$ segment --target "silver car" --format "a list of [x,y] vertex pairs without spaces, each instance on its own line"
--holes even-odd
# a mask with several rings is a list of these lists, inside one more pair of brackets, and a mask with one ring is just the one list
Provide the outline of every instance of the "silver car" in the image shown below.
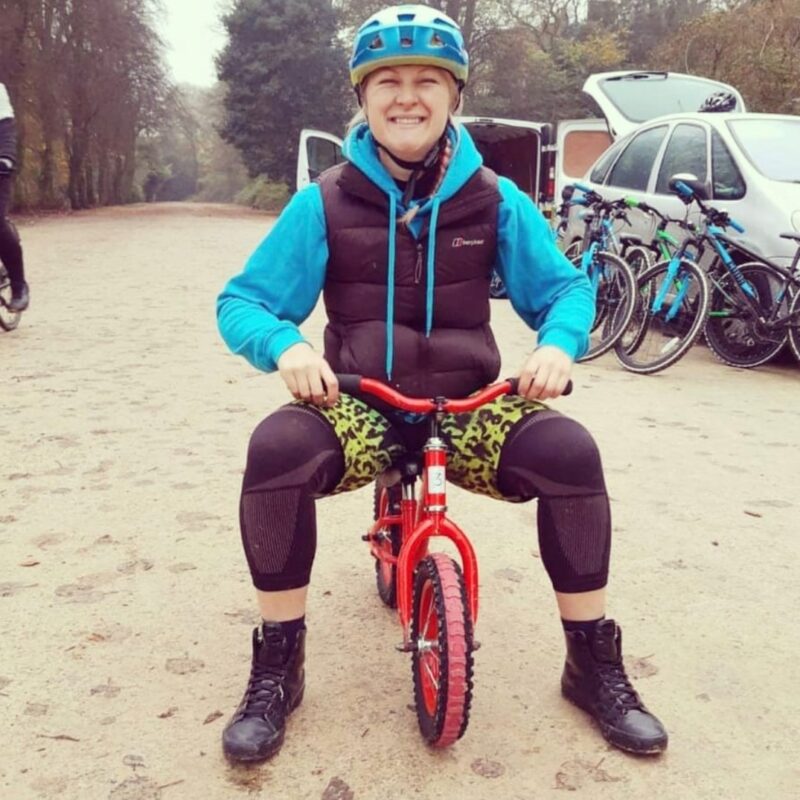
[[[650,120],[613,144],[590,168],[583,181],[609,199],[631,194],[672,217],[684,217],[685,205],[667,189],[669,178],[676,173],[692,173],[705,184],[710,204],[726,211],[746,229],[742,235],[729,228],[729,236],[757,254],[787,265],[796,249],[796,242],[780,238],[780,233],[800,231],[800,117],[734,111],[727,113],[679,113]],[[652,218],[639,212],[631,212],[632,231],[649,241],[655,227]],[[582,234],[582,222],[572,213],[566,241],[571,241]],[[698,220],[699,214],[694,206],[688,218]]]

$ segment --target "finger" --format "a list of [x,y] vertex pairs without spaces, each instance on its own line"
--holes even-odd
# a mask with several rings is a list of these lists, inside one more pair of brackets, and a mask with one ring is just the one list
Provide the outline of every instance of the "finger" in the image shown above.
[[339,385],[335,375],[327,362],[323,360],[321,371],[322,378],[326,387],[327,405],[331,407],[335,405],[339,398]]
[[541,365],[537,371],[533,381],[531,387],[528,397],[531,399],[542,399],[544,395],[551,372],[551,368],[546,365]]
[[299,398],[307,401],[311,401],[311,389],[309,384],[308,377],[304,372],[300,372],[296,376]]
[[531,367],[526,365],[522,370],[519,375],[517,393],[520,397],[526,398],[530,390],[531,384],[535,376],[536,367]]
[[313,404],[319,406],[324,405],[325,401],[325,392],[321,377],[321,367],[316,365],[308,369],[307,376]]
[[561,372],[553,371],[548,379],[541,397],[544,399],[551,399],[560,396],[566,381],[562,379]]

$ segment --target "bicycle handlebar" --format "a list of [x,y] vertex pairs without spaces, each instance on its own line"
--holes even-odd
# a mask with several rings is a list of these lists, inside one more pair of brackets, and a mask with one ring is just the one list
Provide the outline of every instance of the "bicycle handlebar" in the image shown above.
[[[443,411],[449,413],[458,413],[475,410],[500,396],[517,394],[519,378],[514,377],[488,386],[469,397],[461,399],[438,398],[434,399],[414,398],[404,395],[392,387],[378,380],[351,374],[336,374],[340,391],[348,394],[367,393],[401,410],[416,413],[431,413],[437,411]],[[570,395],[574,384],[569,380],[562,396]]]

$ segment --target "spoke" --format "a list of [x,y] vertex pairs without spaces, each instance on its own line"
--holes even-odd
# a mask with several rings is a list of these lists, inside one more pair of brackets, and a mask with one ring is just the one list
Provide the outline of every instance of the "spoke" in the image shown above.
[[423,663],[423,668],[424,668],[429,680],[433,685],[437,691],[439,690],[438,669],[435,675],[430,665],[430,659],[425,659]]

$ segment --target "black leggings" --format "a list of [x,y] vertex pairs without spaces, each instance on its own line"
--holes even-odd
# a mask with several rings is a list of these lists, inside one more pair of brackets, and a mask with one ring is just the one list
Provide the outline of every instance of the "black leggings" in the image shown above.
[[[607,582],[611,535],[610,511],[599,453],[592,437],[580,424],[545,407],[516,398],[499,398],[492,406],[449,418],[453,422],[443,430],[451,451],[447,480],[472,491],[516,502],[538,498],[538,534],[542,560],[556,592],[574,593],[603,588]],[[389,420],[355,399],[344,396],[335,409],[322,411],[303,404],[286,405],[262,421],[251,437],[240,505],[240,519],[243,544],[255,587],[266,592],[304,587],[309,581],[316,548],[315,499],[368,484],[404,450],[417,450],[425,438],[426,426]]]
[[0,175],[0,260],[8,272],[12,290],[20,287],[24,282],[23,255],[19,237],[14,226],[10,222],[7,217],[13,185],[13,178],[9,175]]

